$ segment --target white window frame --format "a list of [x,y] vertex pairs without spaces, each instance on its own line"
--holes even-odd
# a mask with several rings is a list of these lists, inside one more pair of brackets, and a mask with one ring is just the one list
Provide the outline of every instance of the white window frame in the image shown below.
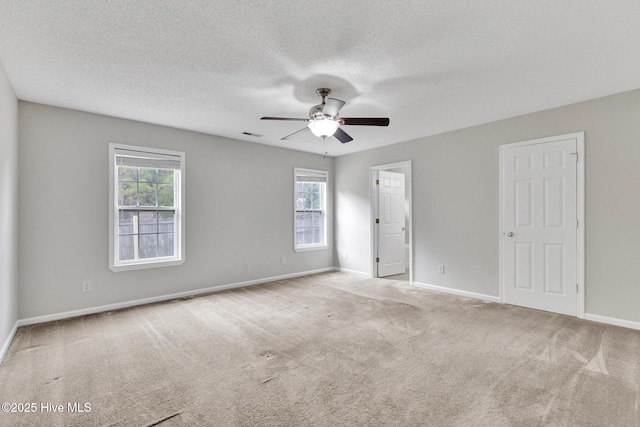
[[[185,152],[180,152],[146,147],[127,145],[115,143],[109,143],[109,269],[115,272],[182,265],[185,260],[185,222],[184,217],[185,195]],[[180,163],[180,168],[176,169],[175,180],[175,195],[174,199],[175,205],[175,239],[176,245],[173,257],[160,257],[122,261],[118,260],[119,249],[118,244],[118,209],[117,192],[116,153],[120,150],[147,153],[151,155],[176,157]]]
[[[319,250],[328,248],[327,239],[327,197],[329,181],[329,175],[328,171],[294,167],[293,186],[293,235],[294,251],[300,252]],[[296,192],[297,176],[304,176],[319,177],[324,178],[324,191],[322,192],[321,211],[322,209],[323,226],[322,243],[318,244],[311,244],[299,245],[297,242],[297,237],[296,216],[297,212],[296,199]]]

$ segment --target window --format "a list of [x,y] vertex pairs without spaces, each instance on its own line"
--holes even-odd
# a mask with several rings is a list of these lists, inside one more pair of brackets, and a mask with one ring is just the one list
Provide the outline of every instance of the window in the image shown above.
[[294,232],[295,236],[294,249],[298,251],[310,250],[326,248],[326,188],[328,173],[325,171],[321,171],[295,168],[295,188],[294,195],[295,217]]
[[109,144],[110,156],[110,216],[109,220],[110,236],[109,265],[111,270],[118,271],[183,264],[184,258],[184,211],[184,171],[185,153],[115,144]]

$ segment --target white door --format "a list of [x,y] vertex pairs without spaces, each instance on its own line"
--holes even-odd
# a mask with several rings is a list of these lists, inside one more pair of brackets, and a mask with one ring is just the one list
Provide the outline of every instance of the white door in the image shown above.
[[385,171],[379,171],[379,176],[377,188],[378,212],[378,277],[384,277],[397,274],[405,273],[405,211],[404,207],[405,197],[405,174]]
[[577,153],[577,142],[575,138],[561,139],[540,143],[503,148],[502,165],[503,205],[503,228],[502,232],[503,250],[502,274],[504,286],[504,301],[510,304],[570,315],[577,315]]

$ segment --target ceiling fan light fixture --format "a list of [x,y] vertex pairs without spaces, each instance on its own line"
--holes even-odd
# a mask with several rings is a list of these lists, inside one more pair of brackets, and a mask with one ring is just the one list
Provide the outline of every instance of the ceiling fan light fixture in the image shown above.
[[313,120],[309,121],[308,126],[314,135],[320,137],[326,137],[334,135],[339,126],[339,122],[335,120],[329,119],[321,119],[317,120]]

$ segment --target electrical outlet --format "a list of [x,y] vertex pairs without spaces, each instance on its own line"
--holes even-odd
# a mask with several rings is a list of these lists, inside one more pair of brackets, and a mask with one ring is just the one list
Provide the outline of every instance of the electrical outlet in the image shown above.
[[284,265],[286,264],[286,257],[282,257],[281,260],[281,264]]
[[244,263],[244,268],[245,270],[249,270],[250,266],[249,267],[249,263],[250,262],[246,261]]
[[445,268],[443,264],[438,264],[438,273],[440,274],[444,274],[445,272]]
[[90,292],[92,289],[92,282],[90,281],[83,281],[82,284],[82,292]]

